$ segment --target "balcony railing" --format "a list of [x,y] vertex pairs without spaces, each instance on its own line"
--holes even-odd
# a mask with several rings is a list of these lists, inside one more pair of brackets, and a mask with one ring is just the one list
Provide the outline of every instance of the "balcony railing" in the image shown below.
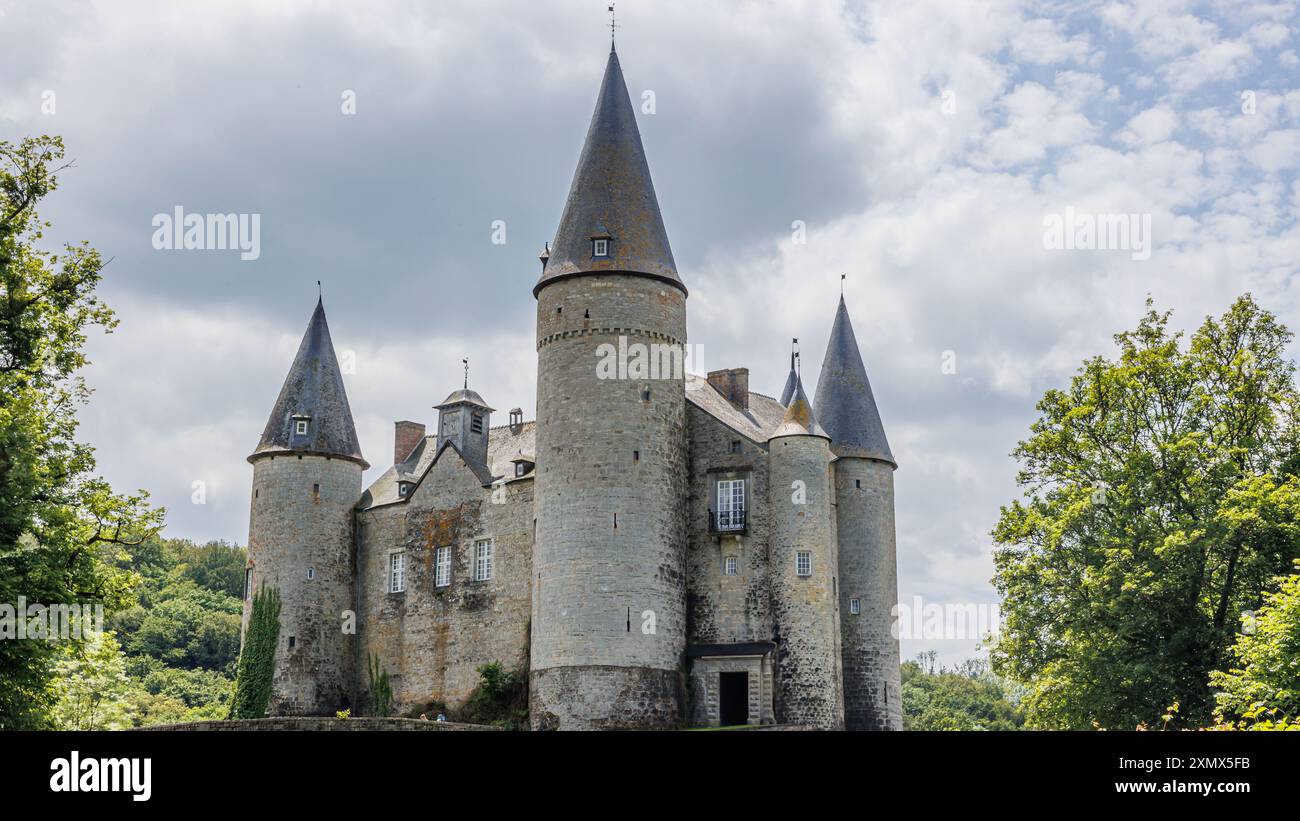
[[710,532],[716,534],[745,532],[747,528],[747,511],[743,509],[737,510],[709,511],[710,525]]

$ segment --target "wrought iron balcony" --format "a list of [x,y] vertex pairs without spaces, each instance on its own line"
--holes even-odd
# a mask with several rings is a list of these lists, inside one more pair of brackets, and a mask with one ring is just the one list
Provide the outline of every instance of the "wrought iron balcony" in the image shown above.
[[714,511],[710,509],[709,513],[710,527],[710,534],[733,534],[747,532],[747,511],[743,509],[722,511]]

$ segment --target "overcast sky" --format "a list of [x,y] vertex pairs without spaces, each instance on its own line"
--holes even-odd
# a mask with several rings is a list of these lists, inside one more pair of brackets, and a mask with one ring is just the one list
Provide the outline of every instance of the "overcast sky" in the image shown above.
[[[619,2],[618,51],[634,103],[654,97],[639,123],[678,268],[689,289],[689,334],[709,369],[748,366],[753,390],[779,395],[791,337],[799,337],[811,391],[845,272],[846,297],[896,459],[900,593],[902,601],[993,603],[990,528],[1017,492],[1011,449],[1026,435],[1042,392],[1065,383],[1085,356],[1113,352],[1112,334],[1135,325],[1148,293],[1188,329],[1247,290],[1291,327],[1300,329],[1295,278],[1300,257],[1300,62],[1295,2],[690,2]],[[76,163],[42,207],[52,242],[86,239],[111,259],[101,291],[122,321],[113,335],[93,334],[82,437],[97,446],[100,471],[121,491],[145,487],[168,509],[168,535],[245,542],[252,452],[314,305],[320,279],[336,349],[356,357],[346,385],[372,480],[389,463],[394,419],[432,420],[431,407],[459,384],[461,357],[471,357],[471,382],[500,413],[518,405],[532,419],[535,394],[534,297],[539,250],[555,231],[609,51],[607,0],[556,2],[19,2],[0,0],[0,140],[60,133]],[[261,257],[242,261],[237,251],[154,250],[152,218],[180,205],[187,212],[261,214]],[[1045,249],[1044,219],[1069,207],[1082,214],[1150,214],[1150,259],[1137,251]],[[904,656],[932,647],[952,661],[974,653],[972,641],[905,641]],[[206,483],[206,503],[192,504],[193,482]],[[495,220],[505,222],[506,243],[492,244]],[[806,243],[794,242],[794,222],[806,224]],[[342,113],[347,91],[355,94],[355,115]]]

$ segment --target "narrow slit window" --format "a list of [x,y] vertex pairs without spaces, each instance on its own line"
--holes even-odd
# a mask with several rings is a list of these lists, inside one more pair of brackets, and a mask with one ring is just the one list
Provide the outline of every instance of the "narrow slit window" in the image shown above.
[[857,598],[850,598],[850,613],[853,615],[860,615],[860,600]]

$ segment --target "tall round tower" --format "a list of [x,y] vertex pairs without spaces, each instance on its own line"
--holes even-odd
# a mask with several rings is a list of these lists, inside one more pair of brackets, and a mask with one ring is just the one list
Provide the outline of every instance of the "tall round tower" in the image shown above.
[[685,418],[684,373],[686,288],[678,277],[617,54],[611,50],[595,109],[557,233],[536,288],[538,352],[534,572],[530,702],[535,729],[659,728],[675,726],[683,720],[683,656],[685,644]]
[[850,730],[902,730],[900,655],[894,609],[898,600],[893,471],[897,468],[889,446],[844,301],[841,296],[818,383],[816,401],[817,415],[832,440],[836,494],[846,727]]
[[775,640],[778,646],[775,676],[775,708],[779,722],[812,726],[824,729],[844,729],[844,712],[839,661],[840,630],[836,594],[837,568],[829,439],[817,423],[801,382],[797,379],[783,423],[769,438],[770,537],[769,548]]
[[281,603],[280,626],[271,708],[272,715],[323,715],[350,706],[354,683],[353,635],[342,633],[342,614],[355,607],[355,572],[353,548],[353,509],[361,495],[362,473],[365,467],[322,305],[319,301],[256,450],[247,459],[254,466],[243,625],[247,629],[253,594],[263,585],[280,589]]

